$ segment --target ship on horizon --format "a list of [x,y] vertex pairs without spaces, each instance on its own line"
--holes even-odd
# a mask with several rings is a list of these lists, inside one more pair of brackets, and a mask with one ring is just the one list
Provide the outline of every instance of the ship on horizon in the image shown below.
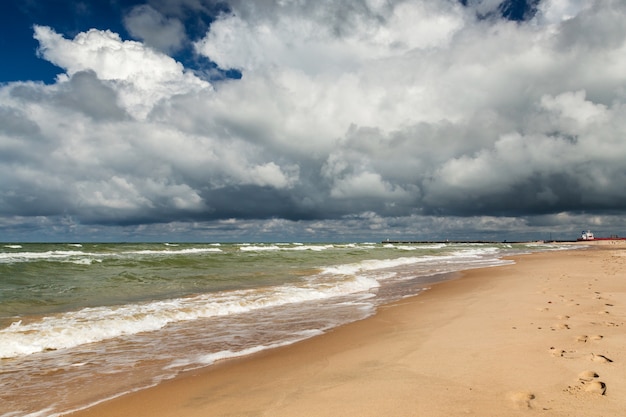
[[576,240],[579,241],[587,241],[608,240],[626,240],[626,237],[620,237],[617,235],[612,235],[608,237],[595,237],[593,233],[589,230],[585,231],[583,230],[581,234],[581,237]]

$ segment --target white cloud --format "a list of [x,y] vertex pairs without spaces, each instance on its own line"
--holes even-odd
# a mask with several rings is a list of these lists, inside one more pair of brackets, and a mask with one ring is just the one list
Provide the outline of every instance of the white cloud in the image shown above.
[[134,184],[131,184],[127,179],[115,176],[107,181],[101,181],[99,184],[85,183],[78,182],[76,185],[84,199],[80,204],[89,207],[95,207],[99,209],[122,209],[122,210],[151,208],[152,204],[148,198],[144,197]]
[[367,172],[361,172],[336,179],[330,192],[331,197],[342,199],[357,198],[369,198],[384,199],[389,198],[394,200],[401,199],[405,196],[404,190],[399,190],[398,188],[383,180],[379,173]]
[[[342,5],[320,2],[312,6],[313,10],[294,10],[291,4],[284,5],[280,3],[269,5],[264,14],[256,14],[247,8],[255,6],[245,3],[235,6],[235,14],[224,15],[211,25],[210,31],[205,38],[196,43],[196,50],[209,58],[225,69],[234,68],[246,71],[266,68],[275,69],[289,68],[311,74],[329,71],[338,72],[354,70],[373,60],[388,59],[400,56],[410,51],[444,47],[463,26],[463,11],[461,6],[453,2],[444,2],[438,5],[424,1],[400,2],[394,7],[377,7],[372,10],[352,11],[345,23],[346,28],[338,29],[328,17],[342,13]],[[242,18],[238,12],[249,18]]]
[[574,17],[582,10],[590,6],[591,2],[587,0],[542,0],[538,6],[539,12],[537,16],[537,20],[543,23],[553,24],[557,24]]
[[173,96],[211,88],[210,84],[185,71],[182,65],[166,55],[157,52],[139,42],[131,41],[122,41],[119,35],[107,30],[103,31],[94,29],[80,33],[72,40],[66,39],[47,26],[35,26],[35,37],[40,43],[39,52],[45,59],[65,69],[69,77],[81,71],[91,70],[95,72],[99,79],[110,82],[119,95],[120,102],[128,112],[139,118],[145,118],[156,103]]
[[541,106],[550,111],[563,120],[559,127],[564,131],[568,130],[577,131],[582,127],[585,127],[592,123],[598,124],[608,121],[607,107],[602,104],[596,104],[587,100],[584,91],[579,91],[575,92],[568,92],[561,94],[556,97],[548,96],[541,97]]
[[270,186],[276,188],[291,188],[298,179],[298,171],[297,167],[291,167],[290,172],[288,173],[284,172],[281,168],[273,162],[272,162],[261,165],[257,165],[249,169],[250,175],[249,183],[261,186]]

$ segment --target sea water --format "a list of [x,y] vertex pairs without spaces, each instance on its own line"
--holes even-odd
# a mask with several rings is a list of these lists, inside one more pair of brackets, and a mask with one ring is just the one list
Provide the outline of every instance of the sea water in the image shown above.
[[320,334],[340,325],[373,315],[378,305],[414,295],[456,271],[505,264],[504,256],[560,248],[554,245],[532,244],[396,244],[384,243],[332,244],[273,243],[269,244],[176,244],[160,243],[138,244],[0,244],[0,417],[60,415],[129,392],[155,385],[184,371],[211,365],[217,361],[289,344]]

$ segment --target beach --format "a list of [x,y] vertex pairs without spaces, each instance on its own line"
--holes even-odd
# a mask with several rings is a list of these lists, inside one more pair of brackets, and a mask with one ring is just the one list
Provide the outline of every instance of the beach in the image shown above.
[[582,249],[538,253],[514,257],[515,264],[464,271],[456,279],[437,284],[419,295],[382,306],[373,317],[339,327],[324,334],[292,345],[218,363],[204,369],[192,371],[151,388],[124,395],[72,414],[76,417],[89,416],[334,416],[338,415],[371,416],[391,415],[398,416],[507,416],[538,414],[553,416],[619,416],[626,407],[625,352],[624,319],[626,315],[626,247],[623,242],[605,242]]
[[12,243],[0,247],[0,304],[0,406],[0,417],[39,416],[56,416],[83,409],[112,398],[139,391],[226,360],[293,344],[374,315],[381,307],[423,292],[427,288],[461,271],[514,263],[504,257],[570,248],[563,244],[532,242],[515,244],[505,243],[331,243],[307,244],[293,243],[180,244],[162,243]]

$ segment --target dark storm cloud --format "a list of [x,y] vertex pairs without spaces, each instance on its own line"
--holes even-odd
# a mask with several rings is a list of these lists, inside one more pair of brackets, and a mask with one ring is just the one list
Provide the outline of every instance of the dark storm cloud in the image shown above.
[[[521,22],[481,15],[505,6],[498,1],[457,2],[400,1],[306,2],[231,2],[195,44],[196,53],[216,63],[224,71],[236,68],[243,76],[211,85],[156,48],[173,51],[182,41],[183,10],[209,10],[209,3],[190,1],[166,4],[156,1],[130,11],[125,24],[146,42],[126,41],[111,31],[91,30],[69,40],[47,27],[35,27],[41,56],[66,70],[55,84],[13,83],[0,88],[0,145],[3,151],[0,196],[2,214],[18,223],[31,216],[69,219],[79,225],[105,225],[142,233],[167,233],[169,223],[180,235],[193,230],[209,233],[288,234],[313,237],[329,236],[332,230],[344,235],[441,232],[459,237],[474,233],[495,234],[499,231],[551,226],[577,230],[581,219],[596,225],[615,225],[615,215],[626,210],[625,176],[626,144],[621,138],[626,128],[625,86],[626,50],[626,6],[618,1],[547,1],[531,3],[533,19]],[[161,41],[155,37],[159,28],[171,29]]]

